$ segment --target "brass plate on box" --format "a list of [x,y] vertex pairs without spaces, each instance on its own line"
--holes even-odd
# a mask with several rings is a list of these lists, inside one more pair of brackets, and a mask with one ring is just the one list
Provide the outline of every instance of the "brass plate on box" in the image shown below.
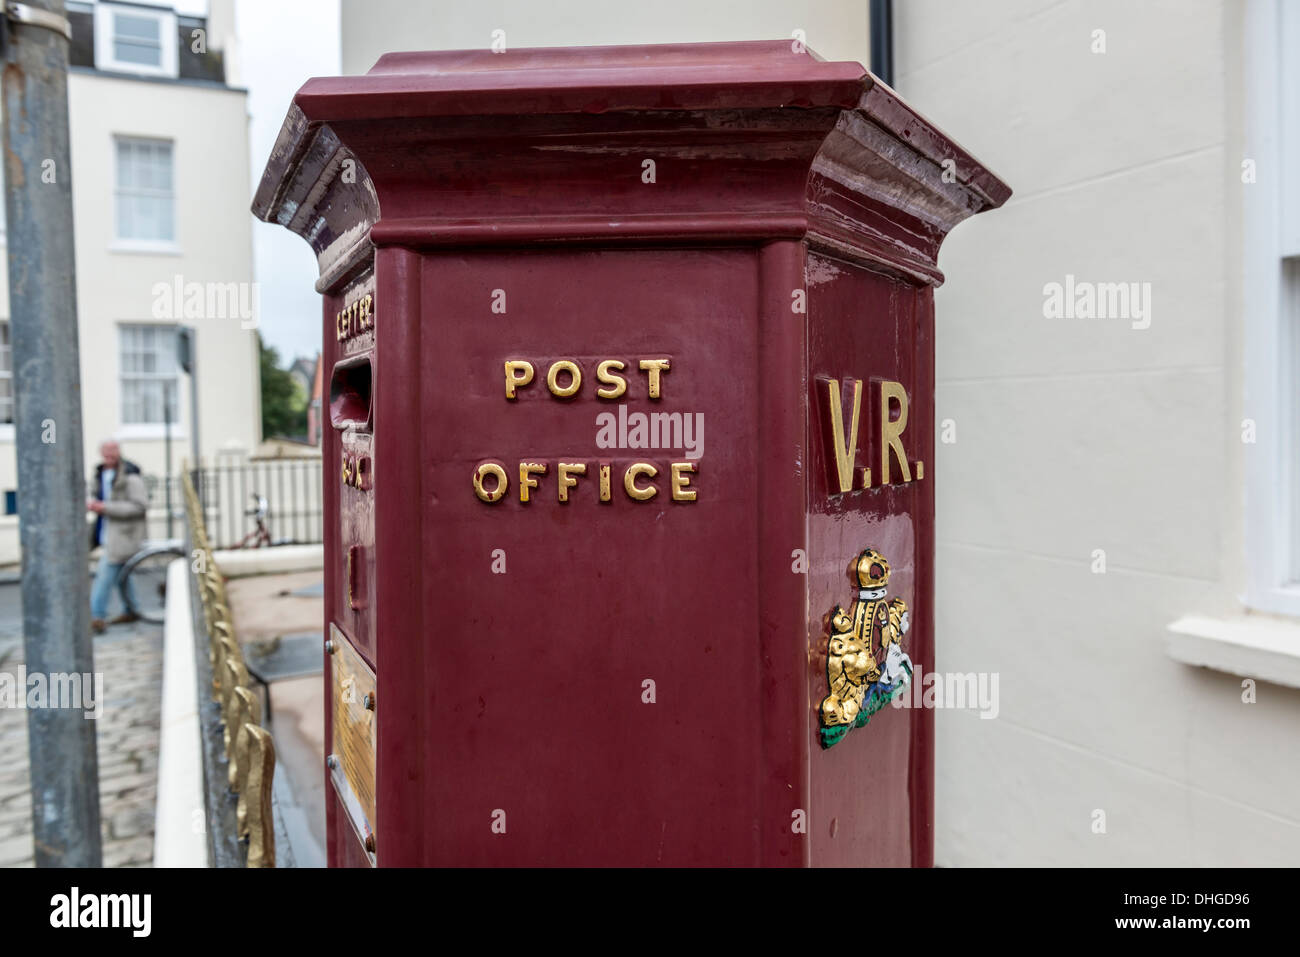
[[364,824],[372,833],[375,825],[375,756],[376,680],[375,675],[340,629],[331,622],[330,635],[332,646],[332,755],[337,757],[343,777],[349,785],[365,821],[352,823],[363,833],[359,825]]

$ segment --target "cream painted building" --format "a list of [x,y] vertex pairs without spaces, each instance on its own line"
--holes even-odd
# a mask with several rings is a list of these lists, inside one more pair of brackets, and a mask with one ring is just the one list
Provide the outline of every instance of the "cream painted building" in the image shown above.
[[[938,446],[938,645],[942,669],[1000,672],[1002,708],[996,721],[965,711],[940,716],[937,844],[941,861],[955,864],[1296,865],[1300,858],[1300,593],[1297,589],[1297,324],[1300,314],[1295,258],[1300,252],[1295,169],[1300,169],[1300,4],[1276,0],[1121,3],[1006,0],[975,5],[909,0],[895,5],[897,85],[902,94],[1006,179],[1017,192],[1005,208],[954,229],[939,259],[950,284],[937,292],[938,417],[954,419],[957,442]],[[1073,282],[1150,284],[1146,317],[1046,319],[1045,288]]]
[[[118,436],[125,456],[160,481],[165,472],[165,402],[170,409],[173,469],[176,475],[191,452],[190,381],[176,363],[176,327],[181,324],[196,329],[201,453],[207,459],[232,450],[251,452],[260,440],[260,387],[251,243],[246,95],[228,74],[227,39],[235,32],[231,0],[213,0],[210,17],[185,15],[166,5],[107,2],[67,4],[73,31],[68,84],[85,468],[92,475],[102,438]],[[0,565],[18,560],[17,515],[12,513],[17,489],[11,390],[0,391],[0,525]],[[0,297],[4,352],[0,376],[13,377],[8,347],[8,293]],[[152,534],[165,530],[162,488],[154,494]]]
[[[936,862],[943,865],[1295,865],[1300,850],[1300,469],[1296,469],[1300,344],[1300,237],[1300,69],[1280,51],[1300,49],[1300,4],[1271,0],[1126,3],[1076,0],[903,0],[894,4],[895,87],[906,100],[956,138],[1016,190],[1008,205],[958,226],[939,255],[949,283],[937,292],[937,667],[942,672],[998,675],[998,715],[955,709],[937,714]],[[361,74],[389,50],[487,48],[499,29],[512,47],[802,37],[825,59],[868,61],[868,2],[715,2],[431,4],[386,0],[342,0],[342,70]],[[1049,318],[1052,283],[1074,291],[1082,284],[1137,283],[1135,297],[1115,319]]]

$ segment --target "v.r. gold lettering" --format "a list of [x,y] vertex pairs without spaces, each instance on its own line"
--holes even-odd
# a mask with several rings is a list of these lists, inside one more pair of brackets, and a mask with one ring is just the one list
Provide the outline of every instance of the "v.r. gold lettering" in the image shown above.
[[[860,432],[867,432],[862,428],[865,388],[862,380],[853,380],[845,391],[839,381],[821,376],[817,381],[823,413],[823,431],[827,453],[829,495],[837,495],[853,491],[910,482],[924,478],[924,464],[920,461],[909,462],[902,439],[908,420],[909,405],[907,392],[899,382],[881,379],[871,381],[877,389],[874,413],[877,430],[879,470],[873,477],[872,467],[861,467],[855,475]],[[846,415],[845,402],[846,392],[851,410]],[[873,410],[866,410],[870,418]]]

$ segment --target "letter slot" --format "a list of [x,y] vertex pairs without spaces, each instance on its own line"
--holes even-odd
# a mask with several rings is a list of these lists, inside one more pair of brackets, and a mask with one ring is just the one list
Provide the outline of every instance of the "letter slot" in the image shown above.
[[349,429],[369,431],[371,427],[371,387],[372,381],[371,364],[369,354],[339,361],[335,365],[331,376],[329,407],[331,424],[335,430],[344,431]]

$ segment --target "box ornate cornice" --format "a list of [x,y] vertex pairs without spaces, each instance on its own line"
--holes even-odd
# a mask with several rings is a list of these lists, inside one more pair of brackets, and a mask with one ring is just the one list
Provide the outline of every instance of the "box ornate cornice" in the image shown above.
[[[321,291],[335,287],[366,262],[372,244],[420,248],[545,244],[739,244],[798,238],[813,248],[916,283],[939,285],[938,248],[950,230],[965,218],[1006,202],[1010,189],[858,64],[826,62],[786,40],[731,43],[387,54],[365,76],[310,79],[296,95],[253,203],[254,214],[303,235],[318,256]],[[654,183],[643,182],[646,160],[654,162]]]

